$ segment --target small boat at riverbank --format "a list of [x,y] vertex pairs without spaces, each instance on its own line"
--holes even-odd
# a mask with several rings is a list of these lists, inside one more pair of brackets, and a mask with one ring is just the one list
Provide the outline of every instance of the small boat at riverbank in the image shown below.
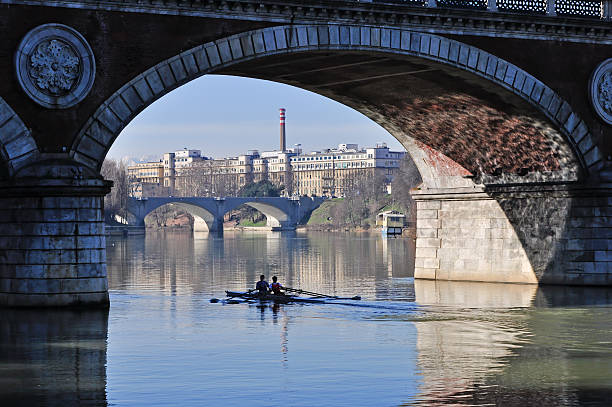
[[270,302],[287,304],[285,303],[325,303],[324,299],[318,298],[309,298],[301,297],[294,295],[283,295],[267,294],[262,296],[255,292],[240,292],[226,291],[227,297],[234,298],[239,298],[248,301]]

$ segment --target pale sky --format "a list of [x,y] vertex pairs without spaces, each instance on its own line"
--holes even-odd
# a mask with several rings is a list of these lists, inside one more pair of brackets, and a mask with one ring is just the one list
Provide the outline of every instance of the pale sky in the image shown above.
[[372,146],[378,142],[385,142],[394,150],[404,150],[400,143],[381,127],[360,113],[332,100],[295,87],[268,81],[220,75],[206,75],[175,90],[154,103],[137,116],[117,138],[107,157],[115,159],[157,159],[164,153],[186,148],[202,150],[203,155],[217,158],[237,155],[255,149],[262,151],[279,149],[279,107],[287,108],[286,131],[288,148],[300,142],[304,151],[317,150],[336,146],[341,143],[356,143],[362,146]]

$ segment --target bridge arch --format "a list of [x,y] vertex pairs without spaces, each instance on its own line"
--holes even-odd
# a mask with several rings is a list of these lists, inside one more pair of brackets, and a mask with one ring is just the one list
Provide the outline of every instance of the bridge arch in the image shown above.
[[13,176],[19,169],[35,160],[39,155],[37,144],[30,132],[21,119],[2,97],[0,97],[0,179]]
[[217,226],[218,217],[215,216],[216,212],[214,208],[210,208],[201,202],[197,202],[199,199],[169,198],[151,198],[144,200],[138,200],[131,197],[128,207],[128,212],[135,217],[140,224],[144,225],[145,218],[158,208],[168,205],[175,206],[190,214],[194,219],[194,231],[208,231],[217,230]]
[[283,207],[277,203],[276,203],[271,200],[267,200],[264,198],[233,198],[230,200],[226,200],[226,204],[223,209],[224,210],[224,214],[238,208],[243,205],[249,206],[257,210],[266,216],[267,222],[267,226],[272,227],[283,227],[289,222],[295,223],[296,219],[292,219],[292,214],[288,213],[289,207]]
[[[241,70],[257,59],[278,58],[302,55],[303,60],[320,57],[324,54],[363,55],[406,58],[405,62],[423,68],[408,72],[384,73],[370,78],[430,76],[424,83],[431,85],[437,81],[430,73],[440,74],[441,89],[455,81],[463,83],[461,89],[468,97],[462,98],[449,93],[429,102],[426,95],[412,95],[411,104],[399,106],[383,99],[365,103],[355,94],[346,96],[334,89],[300,84],[296,85],[329,97],[354,108],[380,124],[403,143],[415,160],[425,184],[431,187],[446,186],[444,178],[452,178],[455,186],[469,186],[471,182],[457,184],[457,179],[482,174],[485,181],[519,182],[548,180],[573,182],[601,164],[601,155],[585,123],[560,96],[536,78],[514,65],[480,49],[445,37],[407,30],[348,25],[306,25],[274,27],[246,32],[199,46],[160,63],[132,79],[108,99],[87,122],[75,139],[71,151],[75,159],[93,168],[99,168],[108,150],[121,131],[139,112],[170,91],[206,73],[223,73],[261,78],[260,74]],[[437,128],[438,132],[448,132],[437,139],[427,135],[432,132],[427,124],[431,122],[452,120],[469,115],[471,109],[475,117],[489,114],[485,130],[495,133],[495,138],[468,126],[461,129],[467,141],[458,141],[453,129]],[[475,85],[478,80],[498,85],[485,98],[482,88]],[[487,97],[494,99],[497,106],[491,113],[482,104]],[[509,106],[515,108],[513,114],[502,116],[498,112]],[[268,79],[293,84],[292,80],[278,79],[272,77]],[[531,109],[541,116],[534,119],[529,117]],[[419,126],[419,114],[428,118]],[[353,64],[367,66],[367,61]],[[274,70],[275,63],[266,65]],[[465,114],[456,112],[462,109],[467,110]]]
[[182,209],[191,215],[194,219],[194,231],[210,231],[214,229],[215,225],[215,220],[214,215],[207,210],[199,206],[186,203],[178,202],[174,202],[169,205],[175,206]]
[[[108,150],[124,127],[143,109],[170,91],[204,74],[213,73],[265,79],[292,85],[329,97],[362,113],[386,129],[405,146],[418,167],[424,187],[412,195],[417,202],[417,246],[414,277],[456,280],[565,283],[575,281],[599,284],[608,278],[608,274],[589,271],[597,261],[594,249],[585,257],[570,244],[576,226],[592,227],[587,218],[576,218],[574,214],[590,211],[587,193],[573,188],[572,183],[597,183],[597,175],[605,162],[586,124],[566,101],[545,84],[516,65],[478,48],[449,38],[416,31],[364,25],[319,24],[270,27],[238,34],[193,48],[158,64],[132,79],[102,104],[75,137],[70,151],[74,159],[93,169],[99,168]],[[464,246],[466,240],[478,244],[478,251]],[[596,205],[607,205],[607,200],[600,200]]]

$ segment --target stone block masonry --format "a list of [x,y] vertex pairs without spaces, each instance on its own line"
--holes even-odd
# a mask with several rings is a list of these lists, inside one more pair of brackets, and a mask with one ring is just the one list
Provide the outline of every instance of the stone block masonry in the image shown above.
[[417,205],[417,231],[415,269],[415,278],[450,280],[554,284],[593,285],[612,285],[612,221],[612,191],[607,188],[583,188],[564,186],[526,186],[495,187],[485,189],[429,190],[417,191],[414,195]]
[[45,306],[108,306],[109,301],[106,268],[105,240],[103,218],[103,196],[107,191],[108,183],[99,179],[74,179],[55,179],[50,186],[44,178],[30,177],[24,182],[38,185],[14,187],[6,186],[0,199],[0,306]]

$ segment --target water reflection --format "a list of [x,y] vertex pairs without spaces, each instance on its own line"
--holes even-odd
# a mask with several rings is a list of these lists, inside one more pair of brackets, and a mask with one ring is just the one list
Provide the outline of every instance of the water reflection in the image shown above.
[[[348,295],[347,288],[359,283],[362,296],[387,298],[393,287],[389,282],[392,277],[398,278],[411,277],[413,272],[414,244],[407,239],[393,239],[388,242],[380,237],[319,233],[273,232],[259,232],[245,233],[226,231],[222,238],[204,233],[192,234],[183,232],[149,233],[144,237],[109,240],[108,257],[109,270],[121,269],[121,273],[109,273],[109,289],[154,289],[175,294],[196,292],[211,295],[218,295],[225,290],[243,290],[253,286],[261,273],[267,276],[277,275],[284,285],[314,291]],[[372,281],[386,282],[376,286]]]
[[503,369],[506,357],[510,356],[513,349],[525,342],[525,337],[528,333],[524,318],[505,317],[501,318],[492,318],[485,310],[489,308],[498,308],[529,307],[538,287],[527,285],[489,284],[475,283],[456,283],[420,280],[414,282],[416,301],[420,304],[431,306],[424,321],[416,323],[417,335],[418,365],[423,383],[417,397],[423,404],[462,404],[488,376]]
[[106,366],[107,350],[108,310],[77,311],[73,310],[2,310],[0,321],[0,406],[67,406],[71,405],[94,406],[106,406]]
[[[488,405],[521,406],[612,405],[612,326],[611,297],[608,289],[579,287],[561,287],[480,283],[436,282],[416,280],[415,285],[416,301],[429,307],[423,321],[416,322],[417,332],[418,365],[422,379],[417,405]],[[601,308],[592,308],[595,303]]]
[[288,366],[289,340],[289,327],[290,317],[282,304],[274,304],[257,306],[260,310],[261,321],[264,322],[268,313],[272,312],[272,321],[274,325],[280,325],[280,360],[285,370]]
[[[112,304],[109,316],[105,311],[4,311],[0,320],[0,405],[107,405],[182,405],[295,406],[500,405],[505,406],[612,405],[612,295],[609,289],[412,280],[412,245],[408,239],[385,240],[378,236],[312,233],[272,234],[226,232],[223,237],[182,233],[162,233],[126,239],[109,239],[108,265]],[[240,290],[253,285],[260,273],[279,276],[286,285],[343,296],[359,294],[365,298],[352,306],[308,304],[304,305],[211,304],[209,298],[222,296],[225,289]],[[271,398],[277,389],[283,397]]]
[[449,281],[414,280],[416,302],[423,305],[441,305],[453,307],[472,308],[506,308],[527,307],[531,306],[539,286],[530,284],[505,284]]
[[540,286],[537,291],[537,294],[534,301],[534,305],[538,307],[552,307],[601,306],[607,306],[612,304],[612,290],[608,287],[582,287],[560,286]]

